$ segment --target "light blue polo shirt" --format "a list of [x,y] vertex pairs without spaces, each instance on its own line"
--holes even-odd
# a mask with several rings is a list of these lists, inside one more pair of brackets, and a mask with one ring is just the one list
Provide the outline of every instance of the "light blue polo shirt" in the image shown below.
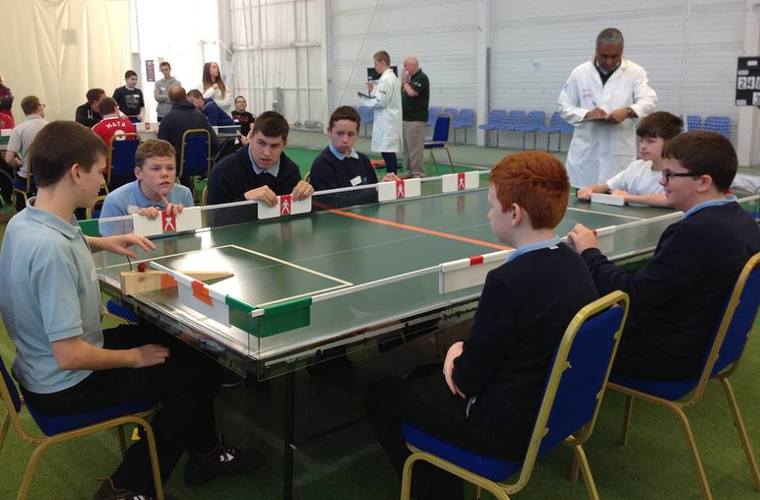
[[[135,180],[118,188],[107,195],[104,201],[100,216],[102,218],[130,215],[142,208],[155,207],[162,209],[166,208],[162,202],[155,202],[146,197],[141,189],[139,180]],[[167,196],[168,202],[176,204],[180,204],[186,207],[192,207],[194,204],[191,191],[187,187],[175,183]],[[102,236],[132,232],[131,223],[114,222],[100,222],[98,227]]]
[[62,370],[58,365],[53,354],[51,342],[77,337],[94,346],[102,347],[103,341],[100,313],[100,290],[94,261],[89,247],[78,225],[63,220],[49,212],[29,206],[11,219],[8,224],[0,253],[0,311],[10,336],[17,349],[17,355],[13,364],[13,374],[25,389],[35,393],[54,393],[71,387],[81,382],[90,374],[91,370]]

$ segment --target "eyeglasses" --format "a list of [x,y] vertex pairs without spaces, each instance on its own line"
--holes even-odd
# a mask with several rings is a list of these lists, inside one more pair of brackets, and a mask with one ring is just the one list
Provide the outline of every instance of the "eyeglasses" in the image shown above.
[[662,178],[664,178],[666,183],[669,183],[673,177],[692,177],[694,178],[699,177],[704,174],[698,172],[694,172],[676,173],[669,170],[664,170],[661,172]]

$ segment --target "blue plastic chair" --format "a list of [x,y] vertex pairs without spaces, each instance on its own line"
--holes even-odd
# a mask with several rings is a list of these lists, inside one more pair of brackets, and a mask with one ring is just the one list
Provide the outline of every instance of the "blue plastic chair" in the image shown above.
[[443,112],[443,107],[430,107],[428,111],[428,118],[427,127],[434,127],[437,117]]
[[730,118],[726,116],[707,116],[704,121],[703,128],[701,129],[718,133],[729,139],[731,138],[731,125]]
[[627,444],[634,398],[648,401],[671,410],[678,418],[691,453],[692,459],[704,497],[710,499],[712,495],[692,430],[684,410],[693,406],[701,400],[709,379],[717,379],[723,386],[739,437],[745,453],[756,488],[760,490],[760,475],[739,407],[729,379],[737,369],[760,305],[760,252],[746,263],[729,298],[721,320],[711,341],[706,350],[703,369],[699,377],[691,380],[669,381],[653,381],[613,375],[608,384],[608,388],[626,395],[626,406],[623,426],[622,443]]
[[687,115],[686,122],[686,131],[695,131],[703,129],[702,117],[699,115]]
[[[405,462],[402,477],[401,500],[410,499],[413,464],[419,460],[428,462],[476,485],[479,493],[482,487],[498,498],[505,499],[524,488],[531,476],[536,459],[544,456],[561,443],[571,446],[577,459],[573,465],[572,479],[577,481],[578,467],[582,470],[589,498],[599,499],[598,493],[582,446],[591,435],[604,393],[604,389],[623,328],[628,308],[628,295],[617,290],[581,309],[569,324],[560,343],[548,374],[543,396],[524,461],[514,462],[480,455],[445,442],[408,423],[402,424],[402,432],[412,453]],[[506,480],[519,471],[519,477],[514,483],[505,484]]]
[[364,136],[368,138],[368,126],[373,123],[374,119],[374,113],[371,107],[365,106],[358,106],[356,109],[360,116],[361,121],[364,126]]
[[108,172],[107,185],[110,190],[116,189],[120,186],[133,181],[136,179],[134,171],[136,150],[140,142],[139,136],[135,133],[123,133],[125,134],[115,135],[110,139],[108,163],[109,168]]
[[508,113],[505,120],[499,122],[498,129],[508,132],[517,132],[523,134],[523,149],[525,149],[525,137],[527,126],[527,119],[525,111],[513,110]]
[[434,164],[438,173],[438,165],[435,159],[433,152],[434,149],[444,149],[446,152],[449,160],[451,172],[454,173],[454,167],[451,155],[448,146],[449,129],[451,121],[451,116],[444,114],[440,114],[437,118],[435,124],[433,136],[432,140],[424,142],[424,149],[429,150],[431,160]]
[[210,133],[205,129],[189,129],[183,133],[181,144],[180,159],[178,177],[189,176],[197,176],[206,177],[210,174],[212,157],[211,152],[211,144]]
[[30,406],[26,405],[33,419],[45,437],[33,436],[24,429],[19,414],[23,404],[19,391],[0,357],[0,397],[6,409],[6,416],[0,428],[0,449],[1,449],[11,422],[20,439],[36,446],[30,457],[17,497],[18,500],[28,498],[34,475],[44,452],[54,445],[98,432],[110,428],[118,428],[122,456],[126,450],[122,425],[134,424],[143,428],[145,437],[148,441],[154,486],[157,498],[163,500],[164,497],[155,439],[152,427],[146,419],[154,410],[155,403],[130,403],[83,413],[60,415],[48,415],[37,412]]
[[489,112],[487,123],[481,124],[478,128],[486,131],[486,140],[488,137],[488,131],[496,131],[496,147],[499,147],[499,131],[506,121],[507,115],[506,110],[493,110]]
[[526,114],[526,123],[523,138],[523,149],[525,149],[525,136],[528,132],[533,134],[533,150],[535,150],[537,146],[537,139],[538,133],[542,131],[545,125],[546,117],[546,113],[543,111],[532,111]]
[[452,127],[455,133],[455,143],[456,141],[456,131],[460,129],[464,129],[464,144],[467,144],[467,134],[468,130],[475,125],[475,113],[473,109],[464,108],[459,111],[457,118],[453,120]]

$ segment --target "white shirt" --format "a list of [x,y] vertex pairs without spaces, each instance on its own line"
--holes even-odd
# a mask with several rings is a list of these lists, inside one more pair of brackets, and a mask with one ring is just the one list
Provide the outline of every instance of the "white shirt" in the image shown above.
[[402,130],[401,82],[391,68],[387,68],[383,73],[373,91],[370,99],[363,98],[363,104],[374,108],[373,127],[371,150],[375,152],[397,152],[401,151]]
[[637,143],[635,131],[637,120],[627,119],[617,125],[603,121],[581,121],[589,111],[598,106],[608,113],[616,109],[630,107],[640,119],[655,110],[657,101],[656,93],[649,85],[646,70],[629,60],[624,59],[604,85],[592,60],[578,66],[573,70],[563,88],[558,101],[560,112],[564,120],[576,126],[567,156],[566,165],[572,186],[581,187],[603,182],[615,175],[636,159]]
[[639,160],[635,160],[629,164],[627,168],[617,174],[606,182],[607,186],[611,191],[622,190],[634,195],[638,195],[664,192],[664,187],[660,184],[661,176],[661,172],[652,170],[653,163],[651,161]]

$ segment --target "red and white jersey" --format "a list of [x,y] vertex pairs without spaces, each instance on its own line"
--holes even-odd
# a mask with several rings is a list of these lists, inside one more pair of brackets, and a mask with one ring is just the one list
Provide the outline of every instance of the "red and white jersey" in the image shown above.
[[112,137],[129,133],[136,133],[135,125],[127,118],[121,117],[113,117],[109,118],[105,118],[92,127],[92,130],[103,140],[107,147],[110,147],[110,144]]

